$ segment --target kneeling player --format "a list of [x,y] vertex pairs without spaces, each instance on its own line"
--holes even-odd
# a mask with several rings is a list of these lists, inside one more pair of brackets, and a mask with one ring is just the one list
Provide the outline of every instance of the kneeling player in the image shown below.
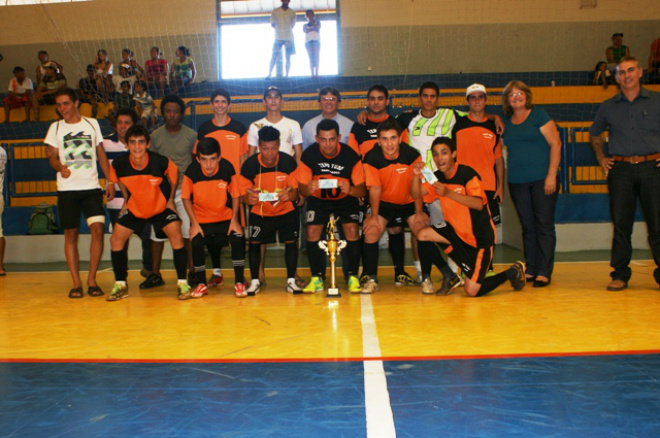
[[215,250],[219,253],[222,247],[230,243],[235,277],[235,296],[246,297],[244,273],[245,257],[245,241],[239,217],[240,205],[240,194],[239,183],[233,165],[228,161],[221,158],[220,144],[214,138],[206,137],[199,141],[196,148],[196,160],[187,168],[182,185],[182,200],[191,222],[190,232],[194,270],[198,284],[191,294],[191,298],[200,298],[207,294],[206,273],[204,246],[206,245],[211,253]]
[[323,290],[324,285],[323,281],[325,270],[325,255],[318,245],[324,228],[332,213],[339,220],[347,242],[345,253],[348,258],[348,288],[351,293],[360,292],[360,284],[357,276],[360,255],[359,232],[360,211],[358,198],[365,196],[364,170],[358,154],[349,146],[339,142],[339,127],[336,121],[326,118],[318,124],[316,130],[316,143],[312,144],[303,152],[298,169],[298,180],[301,194],[307,197],[306,233],[307,241],[307,254],[312,275],[311,282],[302,290],[313,293]]
[[259,153],[248,158],[242,166],[241,173],[246,189],[243,202],[249,206],[249,241],[250,269],[252,279],[247,291],[249,295],[256,295],[260,290],[261,285],[259,273],[261,261],[261,245],[275,242],[276,233],[285,245],[285,259],[287,274],[286,291],[293,294],[299,294],[303,292],[295,282],[298,252],[298,243],[299,214],[292,201],[298,199],[297,181],[295,177],[296,163],[294,158],[280,150],[280,131],[271,126],[264,126],[258,132]]
[[173,257],[178,279],[178,298],[182,300],[190,298],[191,289],[186,279],[187,256],[182,237],[180,221],[175,209],[173,200],[178,176],[178,171],[175,165],[167,158],[148,150],[150,139],[148,130],[140,125],[133,125],[126,133],[126,141],[129,153],[115,159],[111,165],[110,181],[119,183],[126,201],[119,215],[110,239],[112,263],[116,282],[106,301],[116,301],[129,296],[126,282],[128,267],[128,256],[124,247],[126,242],[134,232],[140,236],[145,226],[152,225],[157,233],[166,235],[173,250]]
[[363,261],[365,280],[361,293],[373,293],[379,289],[377,280],[378,266],[378,242],[386,228],[388,232],[389,246],[395,269],[395,285],[414,285],[414,280],[404,269],[404,253],[405,249],[403,229],[406,224],[412,228],[414,224],[428,224],[429,218],[423,211],[422,199],[415,200],[411,195],[412,166],[417,163],[422,163],[419,151],[401,141],[401,126],[394,120],[386,120],[378,125],[377,130],[378,143],[365,155],[363,160],[369,196],[370,211],[365,218],[363,226],[364,244]]
[[509,279],[515,291],[522,290],[526,284],[524,263],[518,261],[505,271],[486,278],[492,260],[495,237],[495,229],[487,206],[488,201],[477,173],[470,167],[456,164],[456,146],[452,138],[440,137],[435,139],[432,145],[432,156],[438,170],[434,173],[435,179],[431,186],[428,180],[422,185],[420,181],[423,164],[413,166],[413,171],[416,176],[412,183],[412,194],[417,200],[427,193],[435,194],[440,201],[446,224],[442,227],[429,226],[415,231],[418,240],[423,279],[422,292],[428,294],[433,293],[433,285],[430,278],[431,266],[442,256],[434,242],[439,243],[450,257],[455,261],[465,274],[464,290],[470,297],[479,297],[487,294]]

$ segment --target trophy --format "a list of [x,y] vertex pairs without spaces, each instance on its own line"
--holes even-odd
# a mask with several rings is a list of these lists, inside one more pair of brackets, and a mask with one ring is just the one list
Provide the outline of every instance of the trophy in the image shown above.
[[327,226],[328,239],[326,240],[319,241],[319,247],[324,250],[329,257],[330,261],[331,279],[331,285],[327,292],[326,297],[342,297],[336,285],[335,264],[337,259],[337,255],[346,247],[347,243],[345,240],[337,240],[335,236],[335,225],[337,220],[332,213]]

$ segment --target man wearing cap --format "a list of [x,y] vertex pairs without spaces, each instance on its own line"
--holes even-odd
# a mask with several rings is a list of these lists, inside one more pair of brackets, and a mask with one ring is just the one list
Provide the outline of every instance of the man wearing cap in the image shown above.
[[316,127],[322,120],[329,119],[333,120],[337,122],[340,130],[339,134],[341,143],[347,144],[353,123],[350,119],[338,113],[338,108],[341,101],[340,91],[333,87],[324,87],[319,93],[319,98],[318,98],[321,114],[307,121],[302,128],[302,135],[303,139],[302,148],[305,149],[315,142],[316,131]]
[[612,46],[611,46],[606,49],[606,57],[608,64],[608,69],[614,73],[617,65],[623,57],[629,57],[630,55],[628,46],[622,45],[623,33],[614,33],[611,38],[612,42]]
[[63,75],[57,73],[56,66],[54,63],[50,62],[44,65],[43,65],[45,73],[42,80],[33,94],[33,105],[35,117],[35,121],[39,121],[39,105],[55,105],[55,95],[59,90],[63,89],[68,85]]
[[298,161],[302,153],[302,134],[300,126],[298,122],[292,119],[283,116],[281,113],[283,102],[283,96],[280,90],[275,86],[270,86],[265,91],[263,100],[266,110],[266,116],[252,123],[249,128],[248,133],[248,145],[249,149],[248,154],[250,156],[257,153],[258,143],[258,131],[264,126],[274,126],[280,133],[280,151],[292,156]]
[[[591,144],[597,159],[607,175],[611,214],[614,226],[610,265],[613,269],[610,275],[612,279],[606,290],[617,291],[627,288],[631,273],[629,265],[632,255],[631,235],[635,218],[636,203],[639,198],[648,231],[648,241],[657,267],[654,271],[654,280],[660,284],[660,189],[660,93],[649,91],[641,86],[643,71],[637,59],[630,57],[623,57],[618,65],[615,77],[622,91],[601,104],[589,132]],[[609,134],[608,157],[604,154],[602,133],[607,130]]]
[[491,216],[496,225],[501,223],[499,204],[503,199],[503,188],[504,166],[501,144],[494,122],[488,119],[485,114],[485,110],[487,99],[487,93],[484,85],[475,83],[466,88],[466,99],[469,110],[466,116],[459,114],[451,134],[457,143],[457,163],[469,166],[479,174],[487,198]]

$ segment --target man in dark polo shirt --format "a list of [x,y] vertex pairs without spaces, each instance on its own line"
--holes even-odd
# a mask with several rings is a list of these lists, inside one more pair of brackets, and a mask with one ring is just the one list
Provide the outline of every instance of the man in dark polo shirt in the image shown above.
[[[590,140],[598,161],[606,173],[610,198],[610,210],[614,225],[614,233],[611,253],[612,279],[606,290],[617,291],[627,288],[631,273],[629,265],[632,254],[631,236],[633,227],[637,198],[640,202],[648,228],[648,240],[657,267],[654,272],[654,278],[660,285],[660,189],[660,107],[660,94],[643,88],[639,82],[644,72],[634,57],[623,57],[618,64],[615,77],[622,91],[601,105],[590,130]],[[603,139],[600,135],[605,130],[609,131],[609,156],[605,156],[603,149]]]

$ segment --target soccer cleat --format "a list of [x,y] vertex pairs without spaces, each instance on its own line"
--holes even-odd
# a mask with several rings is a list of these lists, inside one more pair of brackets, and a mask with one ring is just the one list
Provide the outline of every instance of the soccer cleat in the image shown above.
[[510,281],[512,286],[515,291],[520,291],[525,287],[526,283],[525,266],[523,262],[517,261],[510,267],[517,271],[517,277],[511,280]]
[[416,281],[406,272],[401,273],[403,274],[399,274],[395,276],[395,284],[396,286],[400,286],[405,285],[403,286],[416,285]]
[[324,286],[324,282],[321,278],[317,276],[313,276],[310,280],[306,287],[303,290],[304,293],[315,293],[323,290]]
[[208,294],[208,290],[207,285],[203,284],[204,283],[199,283],[192,292],[190,296],[192,297],[190,298],[200,298]]
[[162,277],[162,275],[154,273],[151,273],[147,278],[146,280],[141,283],[140,282],[139,289],[148,289],[164,285],[165,283]]
[[287,281],[286,290],[287,292],[295,295],[304,293],[303,292],[303,291],[299,285],[298,286],[297,282],[295,278],[289,278]]
[[187,283],[179,283],[178,286],[178,294],[177,298],[180,300],[187,300],[192,297],[191,296],[192,292],[192,287]]
[[106,301],[118,301],[124,298],[128,298],[128,290],[126,286],[116,283],[115,284],[111,292],[106,298]]
[[373,278],[370,277],[366,283],[364,285],[361,290],[362,295],[363,294],[371,294],[379,290],[379,286],[377,281]]
[[442,283],[441,288],[436,291],[436,295],[449,295],[453,289],[459,286],[463,283],[460,276],[456,275],[450,277],[444,277]]
[[360,282],[356,276],[349,276],[348,281],[348,289],[350,293],[360,293],[362,289]]
[[430,295],[435,293],[435,290],[432,282],[430,277],[426,277],[421,283],[421,285],[422,293]]
[[222,274],[218,275],[213,274],[210,278],[207,284],[208,287],[221,287],[224,283],[223,275]]
[[236,284],[235,287],[235,293],[237,297],[254,296],[260,292],[261,282],[257,279],[253,279],[250,284],[246,291],[243,283],[243,290],[241,294],[236,288]]

